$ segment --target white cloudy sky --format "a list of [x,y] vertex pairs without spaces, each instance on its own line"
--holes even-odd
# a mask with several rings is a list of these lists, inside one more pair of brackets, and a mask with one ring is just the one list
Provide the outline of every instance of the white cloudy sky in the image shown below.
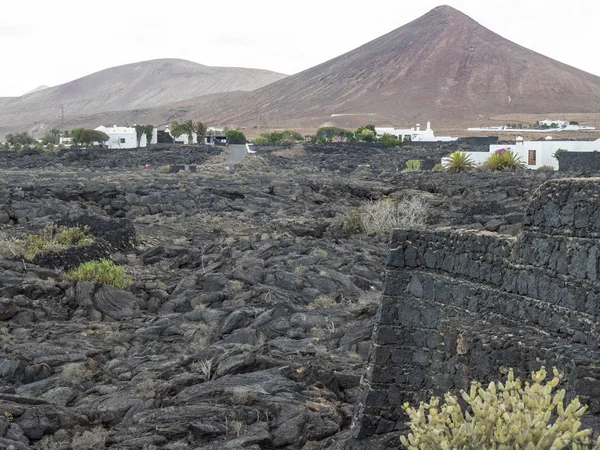
[[[2,2],[0,21],[0,45],[2,60],[0,67],[0,97],[20,95],[42,84],[54,86],[112,66],[156,58],[182,58],[208,65],[262,68],[288,74],[296,73],[344,53],[407,23],[442,4],[442,0],[373,0],[365,2],[314,0],[291,1],[279,0],[226,0],[218,1],[188,0],[163,1],[151,0],[19,0]],[[455,7],[485,26],[511,40],[553,58],[600,76],[597,25],[600,14],[600,2],[596,0],[449,0],[445,3]]]

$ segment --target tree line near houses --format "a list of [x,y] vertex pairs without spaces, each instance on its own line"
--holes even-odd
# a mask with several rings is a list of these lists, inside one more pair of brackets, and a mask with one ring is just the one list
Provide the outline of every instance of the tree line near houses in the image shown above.
[[[366,124],[353,131],[333,126],[327,126],[319,128],[314,135],[305,136],[294,130],[264,132],[254,138],[253,142],[257,145],[290,145],[307,140],[314,143],[339,142],[381,142],[387,147],[397,146],[399,142],[397,138],[388,134],[378,137],[373,124]],[[64,131],[54,128],[46,133],[42,139],[38,141],[26,132],[6,135],[6,141],[2,147],[6,150],[18,150],[30,148],[52,148],[59,146],[61,137],[70,137],[74,145],[80,145],[91,146],[95,143],[103,144],[109,140],[109,136],[101,131],[81,127]],[[188,145],[204,143],[204,139],[207,134],[207,125],[200,121],[187,120],[183,122],[174,121],[170,123],[169,132],[176,142],[180,136],[186,136]],[[145,134],[148,143],[152,138],[154,126],[150,125],[135,125],[137,146],[140,147],[141,141]],[[243,132],[225,127],[224,133],[229,143],[242,144],[246,142],[246,137]]]
[[[369,124],[357,128],[354,132],[341,128],[329,126],[319,128],[314,136],[304,136],[293,130],[265,132],[254,138],[253,143],[257,145],[293,145],[297,143],[308,141],[312,143],[341,142],[380,142],[386,147],[398,146],[400,142],[396,137],[386,134],[377,137],[374,125]],[[65,148],[61,145],[55,146],[61,137],[70,137],[74,145],[92,146],[96,143],[103,143],[109,140],[109,136],[102,131],[82,128],[76,128],[70,131],[62,131],[53,129],[45,135],[41,142],[36,140],[26,132],[6,135],[6,144],[0,145],[0,149],[9,150],[20,150],[32,148],[44,150],[44,145],[53,150]],[[432,170],[459,173],[477,170],[498,171],[513,171],[525,169],[527,165],[517,154],[508,149],[496,150],[479,168],[462,148],[458,148],[441,163],[436,164]],[[170,123],[170,132],[175,140],[181,136],[186,134],[188,146],[194,144],[194,139],[199,143],[204,143],[204,139],[207,134],[207,126],[203,123],[189,120],[180,124],[176,121]],[[225,128],[223,131],[229,144],[246,144],[246,137],[242,131]],[[134,125],[138,149],[144,134],[149,142],[152,138],[154,130],[153,125]],[[421,160],[408,160],[404,172],[421,171]],[[549,166],[542,166],[536,170],[554,170]],[[566,150],[559,149],[554,156],[558,160],[558,154]]]
[[[304,136],[293,130],[263,132],[253,139],[255,145],[291,145],[295,143],[307,141],[314,143],[341,142],[380,142],[386,147],[393,147],[399,144],[397,137],[389,134],[377,135],[374,124],[366,124],[353,131],[333,126],[320,127],[314,135]],[[6,142],[0,148],[16,150],[57,146],[60,142],[60,137],[71,137],[74,145],[91,145],[95,142],[104,143],[110,138],[101,131],[82,128],[76,128],[70,131],[62,131],[53,127],[39,142],[26,132],[6,135]],[[186,136],[188,145],[203,143],[208,131],[206,124],[200,121],[187,120],[181,123],[175,121],[171,121],[169,132],[176,142],[180,136]],[[145,134],[148,143],[152,138],[154,127],[150,125],[134,125],[138,148]],[[240,130],[231,130],[226,127],[224,131],[229,143],[242,144],[246,142],[246,136]],[[531,125],[509,124],[508,127],[532,127]],[[404,142],[411,141],[410,136],[405,136]],[[537,128],[549,127],[546,125],[542,125]],[[569,124],[578,124],[574,120]]]
[[[257,145],[267,145],[271,144],[288,145],[307,140],[313,143],[342,142],[379,142],[383,143],[385,147],[393,147],[399,144],[399,140],[396,137],[389,134],[385,134],[379,137],[376,132],[374,123],[358,127],[354,132],[340,127],[330,126],[320,127],[314,135],[304,136],[293,130],[285,130],[281,132],[277,131],[261,133],[252,141]],[[410,141],[410,137],[406,137],[404,141]]]
[[[311,136],[311,141],[316,143],[335,142],[382,142],[386,148],[397,146],[400,142],[395,136],[386,133],[381,136],[377,136],[374,124],[368,124],[363,126],[358,127],[354,132],[341,128],[329,126],[319,128],[314,136]],[[412,140],[407,136],[404,141],[409,142]]]

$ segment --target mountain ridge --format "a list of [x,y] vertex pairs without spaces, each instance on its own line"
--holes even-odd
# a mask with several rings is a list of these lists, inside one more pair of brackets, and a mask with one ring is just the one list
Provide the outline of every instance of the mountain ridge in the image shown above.
[[[448,116],[459,116],[465,119],[476,120],[481,116],[518,112],[529,113],[558,111],[569,112],[595,112],[600,98],[600,77],[588,73],[551,59],[503,38],[452,7],[444,5],[405,25],[338,57],[249,94],[249,101],[258,103],[257,107],[264,115],[278,112],[282,120],[291,114],[280,106],[286,103],[310,102],[319,103],[323,120],[332,114],[347,114],[376,113],[389,122],[432,119],[443,122],[448,121]],[[242,120],[247,109],[242,104],[230,120]],[[403,113],[401,107],[410,110]]]
[[[109,101],[94,100],[102,103],[102,108],[90,108],[69,119],[78,124],[93,117],[114,122],[129,116],[128,122],[162,124],[174,119],[189,118],[216,124],[247,127],[256,126],[262,116],[269,126],[314,128],[326,123],[349,127],[374,122],[381,126],[392,125],[409,125],[430,120],[437,126],[489,123],[492,117],[517,114],[596,113],[600,110],[600,77],[547,57],[511,41],[484,27],[470,17],[448,5],[443,5],[398,28],[337,57],[296,74],[274,80],[254,89],[243,92],[212,92],[196,95],[191,91],[181,91],[179,96],[172,96],[166,101],[153,103],[152,96],[158,94],[149,89],[143,98],[130,84],[131,97],[127,108],[112,108]],[[3,120],[2,112],[11,104],[9,100],[0,103],[0,124]]]
[[20,126],[28,127],[37,122],[40,128],[44,128],[58,126],[63,112],[66,116],[95,114],[112,111],[153,108],[203,95],[240,90],[250,90],[258,88],[282,78],[286,75],[261,69],[253,69],[234,67],[212,67],[181,59],[167,58],[139,62],[108,68],[54,87],[27,94],[21,97],[3,98],[0,104],[0,130],[6,129],[9,124],[13,127]]

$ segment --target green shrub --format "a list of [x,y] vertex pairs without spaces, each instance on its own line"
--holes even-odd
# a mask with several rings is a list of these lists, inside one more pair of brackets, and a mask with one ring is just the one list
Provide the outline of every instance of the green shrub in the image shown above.
[[368,129],[363,129],[360,133],[356,134],[357,139],[361,141],[370,142],[372,142],[376,140],[376,135],[375,131]]
[[504,154],[505,166],[505,170],[510,170],[525,169],[527,166],[516,153],[508,151]]
[[554,152],[552,156],[557,160],[559,160],[560,155],[568,151],[568,150],[560,148]]
[[405,172],[413,172],[420,171],[421,169],[421,161],[419,160],[408,160],[406,163],[406,168],[402,171]]
[[[407,404],[403,405],[410,419],[410,433],[400,438],[402,444],[410,450],[440,450],[444,449],[463,450],[494,449],[498,450],[531,449],[559,450],[568,447],[574,449],[590,449],[590,429],[581,430],[581,417],[587,408],[576,398],[564,407],[565,389],[552,393],[562,377],[555,368],[553,379],[544,383],[547,373],[543,367],[532,375],[533,383],[522,383],[510,370],[505,384],[492,382],[485,389],[479,382],[472,382],[469,393],[461,391],[462,398],[467,406],[464,411],[455,395],[446,392],[442,405],[439,398],[433,397],[429,403],[421,403],[418,408],[412,408]],[[600,450],[600,438],[593,449]]]
[[284,130],[282,133],[284,139],[289,139],[293,141],[302,141],[304,140],[304,136],[298,132],[294,130]]
[[354,135],[353,133],[344,129],[338,127],[326,126],[327,127],[322,127],[317,130],[315,138],[317,142],[330,142],[334,141],[343,142],[350,140]]
[[342,228],[347,232],[353,234],[357,234],[362,232],[363,228],[361,219],[361,215],[359,211],[355,209],[351,209],[353,210],[349,210],[342,221]]
[[486,161],[485,160],[484,167],[486,168],[493,171],[502,170],[504,163],[504,159],[502,155],[494,153],[494,154],[490,155]]
[[22,249],[25,259],[30,260],[34,259],[36,255],[40,253],[57,252],[73,246],[79,247],[87,245],[94,241],[94,237],[89,232],[89,228],[87,227],[48,226],[43,229],[40,235],[32,234],[25,234],[19,241],[19,247]]
[[384,147],[389,148],[399,145],[399,140],[394,137],[394,136],[387,133],[385,133],[380,139],[380,140],[384,145]]
[[254,138],[253,143],[256,145],[264,145],[269,143],[269,139],[264,136],[261,135]]
[[373,142],[377,138],[375,127],[373,124],[368,124],[358,128],[354,131],[354,135],[357,141]]
[[473,161],[468,154],[462,151],[458,150],[452,153],[448,158],[443,168],[448,172],[455,173],[466,172],[472,170],[475,166]]
[[296,143],[296,140],[292,138],[294,137],[288,136],[283,136],[281,140],[279,142],[280,145],[292,145]]
[[490,170],[495,171],[499,171],[503,170],[512,171],[525,168],[526,166],[525,164],[516,153],[510,150],[500,149],[495,152],[488,158],[484,164],[484,167]]
[[434,171],[438,172],[443,170],[443,167],[441,163],[436,163],[431,170]]
[[76,281],[96,281],[105,284],[111,285],[124,290],[132,281],[125,274],[124,268],[107,259],[101,259],[83,263],[76,268],[67,273],[67,278]]
[[235,130],[229,130],[225,132],[226,136],[229,144],[245,144],[246,142],[246,138],[243,132]]

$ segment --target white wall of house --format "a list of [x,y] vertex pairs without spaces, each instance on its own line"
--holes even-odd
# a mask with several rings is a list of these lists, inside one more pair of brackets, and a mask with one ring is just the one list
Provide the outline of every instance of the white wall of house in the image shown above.
[[[107,147],[112,149],[116,148],[124,149],[137,148],[136,132],[134,127],[107,127],[101,126],[96,128],[96,130],[105,132],[109,137],[109,141],[106,142]],[[157,144],[157,129],[154,127],[152,138],[150,144]],[[147,140],[145,134],[143,134],[140,143],[140,147],[147,147]]]
[[412,142],[435,142],[439,141],[448,142],[456,141],[457,138],[446,136],[435,136],[434,132],[431,128],[431,123],[427,121],[427,126],[425,130],[421,130],[419,123],[415,127],[408,129],[401,129],[381,127],[375,127],[376,134],[379,138],[385,134],[390,134],[403,142],[408,136]]
[[[171,135],[169,130],[165,130],[173,137],[175,143],[179,143],[188,144],[188,134],[183,134],[179,136],[176,138]],[[193,132],[192,137],[192,143],[195,144],[197,143],[197,134]]]
[[[568,151],[585,152],[600,151],[600,139],[593,141],[556,141],[552,140],[540,141],[526,141],[512,145],[489,145],[489,152],[467,152],[472,161],[478,165],[482,165],[489,157],[493,153],[501,149],[510,150],[517,154],[526,165],[527,168],[534,170],[544,166],[549,166],[558,171],[559,162],[553,156],[557,150],[562,149]],[[444,158],[441,163],[443,164],[448,160]]]
[[554,123],[554,126],[559,127],[564,127],[570,124],[569,123],[568,121],[559,120],[555,120],[545,119],[547,120],[542,120],[538,121],[538,125],[543,126],[543,125],[551,127]]

